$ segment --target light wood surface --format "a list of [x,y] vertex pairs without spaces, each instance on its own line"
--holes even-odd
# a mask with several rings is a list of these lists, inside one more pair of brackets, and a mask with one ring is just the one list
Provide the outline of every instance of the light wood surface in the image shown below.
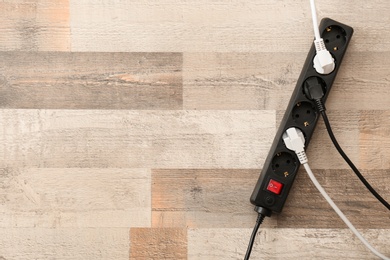
[[[256,218],[249,198],[301,70],[313,38],[309,0],[264,1],[150,0],[123,1],[119,0],[4,0],[0,5],[0,260],[25,259],[242,259]],[[339,142],[367,179],[386,200],[390,201],[390,25],[389,20],[390,4],[386,1],[317,1],[319,18],[329,17],[354,27],[355,32],[327,102],[328,115]],[[282,213],[266,219],[261,227],[255,242],[252,259],[377,259],[351,233],[319,194],[303,170],[300,170]],[[373,246],[390,257],[390,214],[363,186],[335,150],[320,119],[307,152],[315,174],[328,193]]]

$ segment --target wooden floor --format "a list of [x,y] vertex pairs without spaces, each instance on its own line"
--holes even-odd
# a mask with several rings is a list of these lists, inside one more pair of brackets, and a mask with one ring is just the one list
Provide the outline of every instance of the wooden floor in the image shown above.
[[[88,0],[3,0],[0,6],[0,259],[242,259],[256,218],[249,199],[313,39],[309,0],[230,0],[159,0]],[[317,0],[319,18],[329,17],[354,27],[355,33],[327,103],[329,117],[341,144],[369,181],[386,200],[390,201],[390,3],[386,1],[325,1]],[[377,259],[352,234],[326,203],[304,172],[300,171],[283,212],[265,220],[255,242],[251,259]],[[308,151],[309,160],[321,184],[357,228],[380,251],[390,257],[390,214],[362,185],[334,149],[320,120]]]

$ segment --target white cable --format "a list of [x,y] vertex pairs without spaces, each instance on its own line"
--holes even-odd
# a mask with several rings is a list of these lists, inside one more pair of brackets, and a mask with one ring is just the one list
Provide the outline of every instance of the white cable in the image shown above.
[[361,234],[357,230],[342,212],[332,200],[319,183],[315,177],[308,164],[308,160],[305,153],[304,149],[305,139],[303,134],[301,130],[297,128],[292,127],[288,129],[283,135],[283,139],[285,144],[287,148],[295,152],[297,155],[300,162],[304,167],[311,180],[316,187],[322,195],[339,216],[350,229],[361,241],[366,247],[379,257],[384,260],[390,260],[390,259],[379,252],[369,244]]
[[319,40],[321,38],[320,35],[318,25],[317,16],[316,11],[315,2],[314,0],[310,0],[311,10],[313,26],[315,36],[316,40]]
[[386,260],[390,260],[390,258],[387,257],[379,252],[368,243],[368,242],[357,230],[347,218],[337,206],[328,195],[319,183],[315,177],[308,164],[309,163],[304,163],[303,165],[312,182],[320,192],[322,195],[331,206],[338,215],[350,229],[360,240],[370,251],[382,259]]

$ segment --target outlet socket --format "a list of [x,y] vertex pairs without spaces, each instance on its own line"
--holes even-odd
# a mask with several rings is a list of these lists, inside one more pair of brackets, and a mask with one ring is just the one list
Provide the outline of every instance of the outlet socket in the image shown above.
[[271,166],[274,173],[280,176],[284,177],[288,177],[292,175],[296,170],[298,166],[299,162],[297,162],[295,157],[293,153],[287,152],[280,152],[282,153],[278,153],[273,157]]
[[[335,60],[336,67],[334,71],[327,75],[321,75],[317,73],[313,67],[313,59],[316,54],[315,49],[313,44],[306,59],[305,63],[290,100],[267,157],[260,175],[250,199],[251,203],[259,207],[263,207],[277,213],[281,212],[293,183],[300,165],[297,156],[285,147],[282,137],[283,133],[290,127],[297,127],[302,131],[305,137],[305,146],[308,146],[319,116],[315,108],[315,104],[310,97],[306,97],[304,93],[305,82],[309,80],[314,80],[321,85],[325,94],[323,98],[324,104],[326,100],[336,76],[353,33],[353,28],[328,18],[324,18],[321,22],[320,27],[325,44]],[[281,184],[282,188],[280,193],[277,194],[268,188],[271,180]]]

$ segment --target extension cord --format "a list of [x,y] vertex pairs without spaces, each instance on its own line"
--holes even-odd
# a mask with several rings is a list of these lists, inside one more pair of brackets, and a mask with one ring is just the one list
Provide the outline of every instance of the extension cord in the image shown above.
[[306,85],[319,84],[323,89],[325,94],[323,98],[324,103],[330,91],[335,78],[353,33],[353,28],[325,17],[321,22],[319,29],[325,44],[334,59],[336,65],[332,73],[325,75],[318,73],[313,66],[313,60],[316,54],[315,48],[313,44],[308,54],[303,68],[287,108],[267,157],[260,175],[250,199],[251,203],[258,208],[264,208],[272,212],[281,212],[292,186],[300,165],[297,156],[291,151],[287,149],[283,141],[283,134],[288,128],[293,127],[299,128],[303,133],[305,140],[305,145],[307,148],[319,117],[315,102],[304,94],[304,89]]

